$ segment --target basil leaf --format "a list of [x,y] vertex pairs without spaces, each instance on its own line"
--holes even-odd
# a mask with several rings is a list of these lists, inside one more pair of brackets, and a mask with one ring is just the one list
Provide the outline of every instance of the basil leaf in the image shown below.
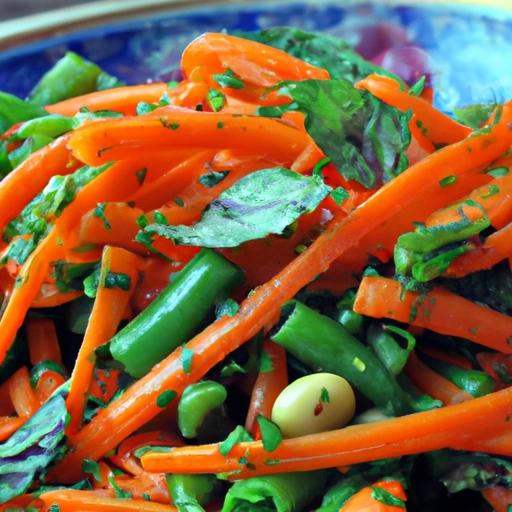
[[160,235],[173,240],[177,244],[206,247],[236,247],[247,241],[266,237],[269,233],[280,234],[301,215],[312,212],[331,191],[319,178],[303,176],[283,168],[275,168],[255,172],[244,177],[224,192],[215,200],[209,204],[200,221],[191,226],[168,226],[157,224],[150,224],[145,228],[145,232]]
[[15,497],[24,493],[27,489],[36,475],[47,467],[56,456],[62,452],[60,445],[68,420],[68,416],[64,400],[59,394],[51,398],[19,429],[4,444],[0,445],[0,503],[4,503]]
[[328,70],[330,78],[337,79],[342,78],[354,83],[374,73],[391,77],[400,81],[395,75],[364,59],[344,40],[330,35],[317,33],[310,33],[297,28],[287,27],[275,27],[259,32],[248,32],[236,31],[234,35],[270,46],[281,50],[314,66]]
[[297,109],[306,115],[305,126],[308,133],[331,161],[346,180],[355,180],[368,189],[386,183],[408,168],[408,160],[404,153],[412,140],[408,124],[412,113],[403,113],[383,103],[368,92],[355,89],[351,83],[345,80],[307,80],[300,82],[285,81],[279,85],[280,93],[290,97],[298,105]]

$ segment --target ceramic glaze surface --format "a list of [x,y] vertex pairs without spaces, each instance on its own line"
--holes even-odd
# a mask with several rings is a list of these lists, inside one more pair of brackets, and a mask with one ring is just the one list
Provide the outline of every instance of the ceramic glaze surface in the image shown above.
[[383,23],[402,27],[402,43],[421,47],[429,53],[433,69],[436,92],[435,104],[444,110],[473,103],[506,100],[512,96],[512,67],[509,62],[512,51],[512,11],[485,8],[443,5],[394,6],[361,4],[345,5],[339,1],[310,1],[312,2],[228,4],[222,7],[205,7],[187,11],[171,11],[165,14],[128,22],[113,23],[16,48],[0,54],[0,89],[24,97],[43,73],[67,51],[71,50],[97,63],[109,72],[132,84],[155,80],[168,80],[174,77],[182,49],[195,37],[206,31],[235,30],[257,30],[279,25],[293,25],[312,31],[323,31],[343,36],[355,45],[362,44],[361,37],[367,38],[369,33],[360,28],[377,26],[376,32]]

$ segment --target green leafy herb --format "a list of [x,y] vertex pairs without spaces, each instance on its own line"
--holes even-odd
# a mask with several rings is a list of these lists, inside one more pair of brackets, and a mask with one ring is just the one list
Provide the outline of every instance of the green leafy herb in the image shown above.
[[298,105],[298,110],[306,115],[305,126],[308,133],[331,161],[345,179],[355,180],[368,189],[387,182],[401,173],[408,167],[408,160],[404,153],[410,144],[411,138],[408,123],[412,114],[401,112],[385,104],[366,91],[359,91],[347,80],[307,80],[300,82],[283,82],[278,86],[280,94],[288,96]]
[[110,230],[112,229],[111,225],[108,220],[105,214],[105,209],[108,204],[109,203],[101,203],[94,209],[93,213],[93,217],[100,218],[102,219],[105,229]]
[[85,295],[90,298],[96,298],[97,290],[100,284],[100,265],[98,264],[95,269],[88,277],[84,279],[83,283]]
[[225,95],[221,91],[214,89],[210,89],[207,95],[207,98],[213,111],[215,112],[220,111],[223,107],[225,103]]
[[426,76],[422,76],[409,90],[408,93],[415,96],[419,97],[423,91],[425,86],[426,80]]
[[263,447],[266,452],[271,452],[275,450],[280,444],[282,440],[282,434],[278,426],[274,423],[268,419],[260,415],[256,418],[260,429]]
[[391,506],[403,508],[405,509],[405,505],[404,501],[396,497],[388,491],[379,487],[372,486],[372,498],[378,501],[387,506]]
[[499,178],[508,175],[510,171],[507,167],[499,167],[487,171],[487,175],[488,174],[495,178]]
[[344,40],[324,33],[309,33],[293,27],[275,27],[259,32],[246,32],[236,31],[235,35],[279,49],[314,66],[328,70],[331,79],[345,79],[354,83],[373,73],[391,77],[402,83],[400,79],[394,75],[364,59]]
[[453,184],[457,183],[458,180],[456,176],[451,175],[442,179],[439,183],[442,188],[446,187]]
[[220,453],[224,456],[228,456],[233,447],[237,444],[243,442],[248,442],[253,441],[253,437],[248,433],[244,427],[239,425],[228,436],[225,441],[219,444],[219,449]]
[[330,396],[328,391],[324,386],[321,390],[320,398],[320,402],[323,403],[330,403]]
[[336,189],[332,191],[330,195],[338,206],[339,206],[349,197],[349,193],[343,188],[341,187],[337,187]]
[[191,370],[192,362],[194,354],[194,351],[185,347],[182,350],[181,356],[182,366],[185,373],[186,374],[190,374]]
[[236,77],[235,73],[229,68],[228,68],[225,73],[221,74],[214,74],[213,79],[222,87],[237,89],[242,89],[246,86],[240,79]]
[[247,241],[266,237],[269,233],[280,234],[301,215],[313,211],[331,190],[319,178],[302,176],[281,167],[255,172],[241,179],[210,204],[199,222],[191,226],[163,226],[156,224],[151,224],[145,228],[145,232],[160,235],[173,240],[177,244],[206,247],[236,247]]
[[129,291],[131,287],[131,280],[129,275],[124,273],[115,273],[110,271],[106,273],[103,282],[103,287],[109,289],[119,288],[124,291]]
[[4,92],[0,92],[0,133],[3,133],[17,123],[49,115],[41,106],[40,106],[28,101],[24,101],[17,97]]
[[108,479],[110,483],[110,484],[114,490],[116,497],[116,498],[121,499],[127,500],[132,499],[132,493],[129,491],[121,489],[113,477],[109,477]]
[[234,300],[229,298],[224,301],[218,304],[216,308],[215,313],[217,319],[221,318],[224,316],[228,316],[232,317],[238,312],[239,308],[239,304]]
[[208,188],[212,188],[226,178],[230,171],[221,171],[219,172],[215,171],[211,172],[203,175],[198,178],[198,182]]
[[157,397],[157,398],[156,402],[158,407],[165,408],[173,401],[176,397],[178,393],[176,391],[172,390],[167,390],[163,392]]
[[462,108],[454,108],[453,113],[456,119],[460,122],[476,130],[480,128],[480,126],[488,120],[493,112],[499,105],[495,102],[490,104],[478,104],[469,106]]
[[90,459],[84,459],[81,466],[81,469],[83,473],[87,473],[92,474],[94,478],[97,482],[101,482],[101,469],[98,463]]
[[176,130],[180,128],[180,124],[176,123],[168,122],[168,120],[167,116],[162,116],[161,118],[160,116],[160,121],[163,127],[173,130]]
[[144,168],[140,170],[134,173],[141,187],[144,182],[147,174],[147,168]]
[[262,373],[270,372],[274,370],[274,365],[272,361],[272,359],[270,355],[267,351],[263,350],[262,349],[259,368],[259,372]]

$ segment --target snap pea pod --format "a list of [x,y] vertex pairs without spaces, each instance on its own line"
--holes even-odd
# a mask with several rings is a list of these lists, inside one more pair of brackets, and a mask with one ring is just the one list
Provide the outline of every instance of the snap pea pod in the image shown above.
[[217,478],[213,475],[166,474],[166,479],[170,494],[172,498],[172,502],[176,507],[179,512],[205,512],[201,504],[206,503],[210,494],[214,488]]
[[363,316],[359,314],[354,312],[353,310],[346,309],[341,311],[338,317],[338,321],[349,333],[354,335],[358,334],[361,330],[364,318]]
[[495,383],[491,376],[484,372],[476,370],[462,368],[452,364],[446,363],[428,355],[421,353],[419,355],[421,360],[438,373],[449,380],[458,387],[476,398],[487,395],[493,392]]
[[203,328],[215,310],[215,304],[228,297],[232,290],[244,281],[244,272],[219,254],[209,249],[204,249],[191,260],[170,285],[166,287],[152,304],[112,338],[110,349],[114,359],[122,363],[129,374],[135,377],[141,377],[148,373],[154,365],[160,362],[182,344],[188,341]]
[[406,395],[379,359],[364,345],[341,325],[327,317],[323,316],[297,301],[291,301],[283,306],[284,321],[278,331],[270,338],[285,348],[293,355],[316,371],[320,370],[342,376],[372,401],[387,415],[398,416],[411,413],[412,409]]
[[322,492],[327,476],[327,471],[312,471],[308,472],[285,473],[262,476],[236,481],[227,494],[221,512],[267,512],[271,510],[278,512],[300,512]]
[[188,386],[184,391],[178,405],[178,424],[180,431],[185,438],[194,438],[197,434],[197,430],[201,425],[208,414],[218,407],[223,404],[227,397],[227,392],[223,385],[214,381],[202,381]]

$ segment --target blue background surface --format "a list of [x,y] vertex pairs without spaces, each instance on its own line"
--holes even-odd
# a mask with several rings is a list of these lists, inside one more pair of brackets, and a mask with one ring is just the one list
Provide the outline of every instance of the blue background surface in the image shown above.
[[400,7],[360,5],[342,6],[340,2],[320,2],[266,3],[220,6],[178,12],[126,22],[114,23],[14,49],[0,54],[0,89],[25,97],[42,74],[69,49],[89,59],[131,84],[154,80],[171,79],[183,48],[195,37],[206,31],[218,31],[224,29],[256,30],[277,25],[291,25],[303,27],[307,30],[321,31],[350,36],[350,28],[357,24],[387,21],[404,27],[411,43],[429,51],[435,72],[436,104],[444,110],[473,103],[506,100],[512,98],[512,13],[496,9],[458,6],[426,6]]

